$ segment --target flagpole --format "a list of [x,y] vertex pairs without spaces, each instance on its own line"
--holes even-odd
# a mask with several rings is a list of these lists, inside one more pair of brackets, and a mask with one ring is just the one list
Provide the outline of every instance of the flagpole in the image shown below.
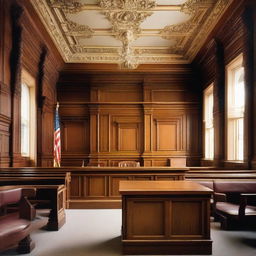
[[60,167],[61,157],[61,144],[60,127],[59,116],[58,112],[59,106],[59,102],[57,101],[55,112],[54,129],[54,167]]

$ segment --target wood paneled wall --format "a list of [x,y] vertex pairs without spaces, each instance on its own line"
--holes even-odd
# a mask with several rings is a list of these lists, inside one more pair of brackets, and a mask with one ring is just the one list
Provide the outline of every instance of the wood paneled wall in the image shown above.
[[197,86],[193,81],[193,74],[189,66],[184,65],[170,66],[167,72],[158,73],[141,70],[125,72],[120,70],[106,72],[91,70],[93,66],[68,64],[60,76],[58,87],[58,99],[60,103],[60,113],[62,128],[62,166],[81,166],[82,162],[92,165],[117,166],[119,161],[126,160],[133,160],[138,161],[145,166],[168,166],[170,156],[186,156],[188,165],[199,164],[201,149],[199,95],[196,90]]
[[27,159],[21,156],[20,149],[20,142],[21,138],[20,131],[20,115],[21,71],[23,69],[27,71],[36,81],[37,135],[37,165],[52,166],[53,146],[53,128],[54,108],[56,101],[56,82],[58,78],[58,72],[63,63],[61,56],[58,53],[43,25],[29,2],[25,0],[12,0],[8,1],[4,0],[0,0],[0,29],[1,33],[0,38],[0,167],[17,166],[27,166],[31,164]]
[[[256,22],[256,5],[255,1],[236,1],[219,23],[193,62],[195,68],[200,76],[200,85],[203,90],[212,83],[214,84],[214,134],[215,140],[214,161],[202,159],[202,165],[213,165],[218,167],[237,168],[256,168],[256,143],[255,134],[256,121],[255,117],[256,109],[255,101],[256,99],[255,92],[256,80],[255,71],[256,58],[255,54],[256,50],[256,40],[255,36]],[[244,162],[238,162],[226,161],[227,141],[226,134],[225,91],[226,65],[241,53],[244,55],[246,101],[245,102],[245,117],[244,130],[245,134],[244,147]],[[201,136],[204,137],[204,132]]]

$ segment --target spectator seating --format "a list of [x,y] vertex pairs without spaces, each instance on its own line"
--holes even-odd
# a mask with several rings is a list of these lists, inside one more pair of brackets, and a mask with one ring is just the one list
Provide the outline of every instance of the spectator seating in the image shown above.
[[27,199],[29,197],[35,196],[35,189],[29,189],[13,188],[9,187],[9,188],[0,188],[0,252],[8,249],[18,245],[17,249],[18,253],[28,253],[34,248],[35,244],[30,238],[30,234],[33,230],[38,229],[46,225],[48,221],[47,217],[40,216],[36,214],[36,210]]

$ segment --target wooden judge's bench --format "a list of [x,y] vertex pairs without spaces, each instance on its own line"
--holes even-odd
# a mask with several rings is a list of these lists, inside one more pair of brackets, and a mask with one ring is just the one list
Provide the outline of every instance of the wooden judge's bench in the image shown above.
[[201,254],[212,254],[212,241],[210,237],[210,199],[212,190],[191,181],[120,181],[120,192],[122,196],[122,245],[124,254]]

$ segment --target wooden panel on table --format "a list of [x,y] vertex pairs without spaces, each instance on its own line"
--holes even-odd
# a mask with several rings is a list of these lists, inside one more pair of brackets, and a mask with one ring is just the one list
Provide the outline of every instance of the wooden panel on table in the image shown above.
[[122,246],[124,254],[168,254],[212,254],[212,242],[210,238],[210,199],[212,191],[205,187],[196,183],[185,181],[122,181],[120,184],[120,192],[122,196]]
[[149,199],[150,200],[141,199],[143,200],[138,199],[128,200],[127,203],[127,210],[126,214],[127,220],[127,238],[134,239],[163,239],[164,236],[166,236],[165,223],[165,217],[166,205],[165,200],[158,200],[160,199],[155,200]]
[[203,236],[203,226],[202,217],[203,219],[202,213],[203,209],[201,201],[189,201],[188,203],[188,199],[180,200],[176,199],[178,200],[172,200],[171,205],[172,211],[171,222],[170,227],[171,225],[171,236],[174,237],[184,236],[189,238],[187,239],[191,239],[194,235],[194,237]]

